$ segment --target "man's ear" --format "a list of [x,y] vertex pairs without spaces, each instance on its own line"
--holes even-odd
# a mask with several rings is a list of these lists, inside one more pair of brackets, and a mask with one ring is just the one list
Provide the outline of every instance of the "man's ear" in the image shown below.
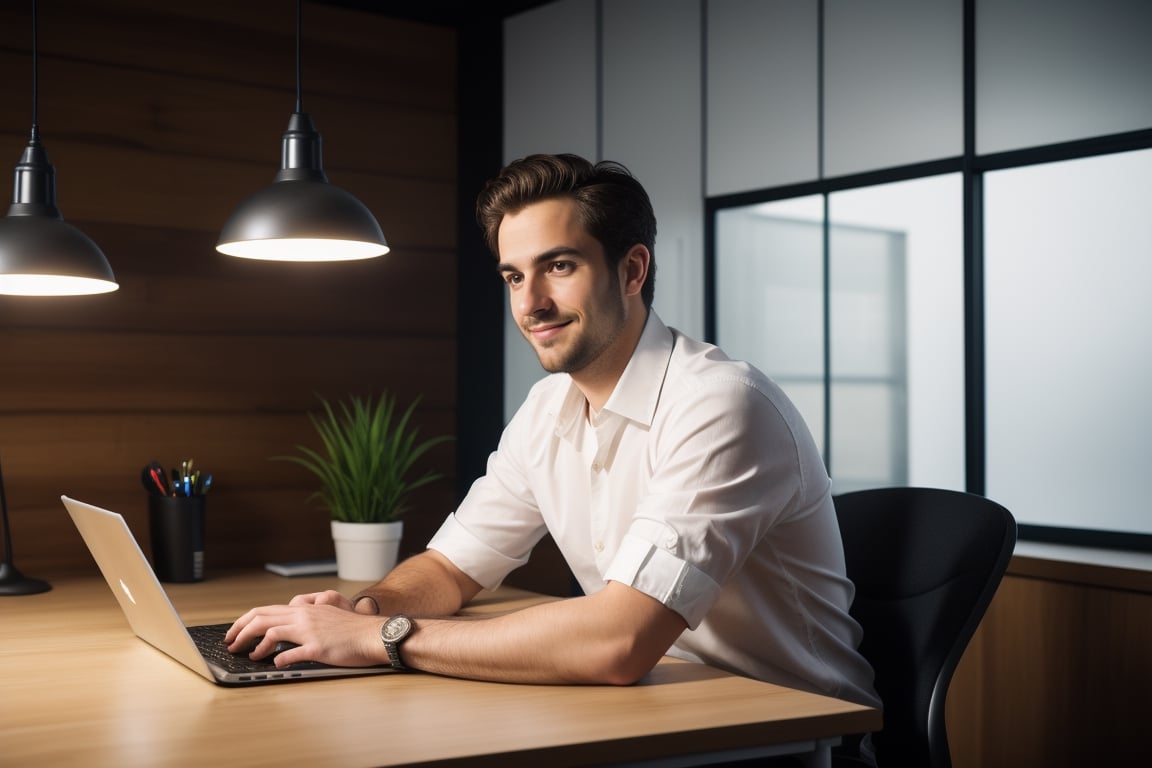
[[619,273],[621,285],[626,296],[632,296],[639,295],[648,275],[651,255],[647,247],[641,244],[636,244],[630,248],[619,263]]

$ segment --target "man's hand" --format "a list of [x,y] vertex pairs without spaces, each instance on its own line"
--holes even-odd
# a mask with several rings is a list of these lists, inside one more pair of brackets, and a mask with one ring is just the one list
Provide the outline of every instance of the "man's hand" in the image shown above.
[[279,642],[289,642],[298,646],[283,651],[274,658],[277,667],[284,667],[298,662],[315,661],[338,666],[362,667],[388,663],[387,655],[379,638],[381,618],[353,613],[350,601],[334,591],[297,596],[289,605],[265,606],[252,609],[238,619],[226,633],[225,640],[231,653],[241,653],[250,649],[250,658],[259,659],[271,654]]
[[226,634],[225,641],[233,653],[249,652],[251,658],[264,658],[274,651],[278,643],[289,642],[300,646],[283,651],[274,658],[278,668],[304,661],[314,661],[341,666],[371,666],[390,663],[379,635],[382,620],[397,613],[451,616],[481,590],[479,586],[437,551],[428,550],[403,561],[382,581],[371,588],[371,600],[365,599],[356,603],[335,590],[298,595],[286,605],[259,607],[247,612],[235,622]]

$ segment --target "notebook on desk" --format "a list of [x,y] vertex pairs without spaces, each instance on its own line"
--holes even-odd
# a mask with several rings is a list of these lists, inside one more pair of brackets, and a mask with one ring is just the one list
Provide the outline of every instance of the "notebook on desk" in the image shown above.
[[185,626],[168,597],[122,516],[116,513],[62,495],[63,502],[120,606],[134,633],[141,639],[198,674],[218,684],[229,686],[302,681],[323,678],[386,674],[394,671],[391,666],[360,668],[335,667],[316,663],[298,664],[279,669],[270,661],[254,661],[243,655],[231,654],[223,643],[223,636],[230,624]]

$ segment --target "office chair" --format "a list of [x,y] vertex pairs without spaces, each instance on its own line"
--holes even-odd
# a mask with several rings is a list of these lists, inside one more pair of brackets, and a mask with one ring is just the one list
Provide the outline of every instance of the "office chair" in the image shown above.
[[[843,493],[834,499],[846,557],[847,574],[857,589],[850,612],[864,630],[860,651],[876,671],[875,686],[884,704],[884,728],[870,736],[878,768],[951,768],[945,723],[945,700],[953,672],[993,596],[1006,569],[1016,541],[1016,521],[1006,508],[979,495],[932,488],[884,488]],[[857,765],[846,750],[833,761],[836,766]]]

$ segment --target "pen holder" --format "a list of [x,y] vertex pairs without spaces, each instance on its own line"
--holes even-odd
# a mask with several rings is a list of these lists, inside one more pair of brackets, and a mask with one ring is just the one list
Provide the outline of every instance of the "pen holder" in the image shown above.
[[205,495],[184,497],[168,496],[148,496],[149,521],[153,568],[159,580],[167,582],[198,582],[204,579],[205,519]]

